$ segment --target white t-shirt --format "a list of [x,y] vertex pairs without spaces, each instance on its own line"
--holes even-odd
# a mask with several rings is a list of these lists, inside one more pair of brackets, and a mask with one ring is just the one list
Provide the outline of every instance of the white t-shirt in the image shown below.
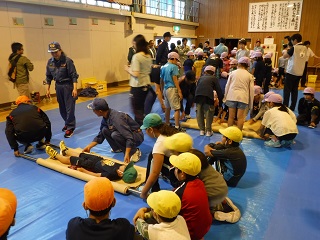
[[298,130],[296,124],[296,117],[294,113],[288,108],[287,109],[289,113],[289,114],[285,112],[278,110],[278,107],[273,107],[273,108],[266,111],[263,117],[262,121],[262,125],[263,125],[267,128],[271,129],[271,130],[276,136],[280,137],[289,134],[294,133],[298,133]]
[[228,79],[225,90],[225,99],[228,101],[234,101],[241,102],[249,105],[250,110],[252,108],[254,93],[254,80],[252,74],[251,74],[246,70],[241,68],[231,72]]
[[309,48],[308,47],[307,54],[307,60],[308,62],[309,58],[315,56],[314,52]]
[[162,135],[159,135],[159,136],[156,141],[156,142],[153,147],[152,154],[160,154],[164,155],[168,157],[170,157],[170,150],[167,149],[164,144],[164,140],[166,139],[166,136]]
[[175,221],[174,221],[170,223],[165,223],[163,222],[159,224],[149,224],[148,229],[149,240],[191,240],[190,236],[185,219],[182,216],[178,215]]
[[138,53],[134,54],[131,61],[131,65],[130,67],[133,72],[139,72],[139,77],[135,77],[131,76],[130,77],[129,85],[132,87],[140,87],[152,84],[151,83],[150,76],[152,62],[152,58],[150,56],[145,54],[141,52]]

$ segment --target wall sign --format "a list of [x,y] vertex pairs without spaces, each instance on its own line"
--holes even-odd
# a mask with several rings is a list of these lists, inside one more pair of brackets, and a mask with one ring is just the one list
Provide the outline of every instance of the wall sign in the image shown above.
[[300,26],[301,16],[302,10],[303,0],[297,1],[274,1],[254,3],[249,3],[248,31],[249,32],[279,32],[300,31]]

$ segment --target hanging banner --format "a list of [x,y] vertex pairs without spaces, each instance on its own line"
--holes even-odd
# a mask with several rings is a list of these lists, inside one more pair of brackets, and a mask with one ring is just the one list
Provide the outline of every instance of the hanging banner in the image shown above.
[[249,3],[248,31],[249,32],[279,32],[300,31],[300,26],[301,16],[302,10],[303,0],[298,1],[276,1],[253,3]]

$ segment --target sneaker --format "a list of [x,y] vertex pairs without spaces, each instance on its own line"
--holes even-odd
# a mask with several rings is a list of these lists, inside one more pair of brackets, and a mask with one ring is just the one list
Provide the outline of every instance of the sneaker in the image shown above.
[[68,150],[67,146],[66,146],[64,141],[62,141],[64,140],[60,141],[59,148],[60,146],[60,154],[64,156],[68,155],[66,153],[67,149]]
[[234,223],[238,222],[241,216],[240,210],[238,209],[228,197],[226,197],[224,202],[222,203],[223,209],[222,211],[216,211],[214,214],[214,218],[219,221],[225,221],[230,223]]
[[180,132],[186,132],[186,129],[181,127],[180,127],[176,129]]
[[45,145],[44,139],[40,140],[36,145],[36,149],[40,150],[44,150],[46,147],[46,143]]
[[191,119],[191,118],[190,114],[186,114],[188,115],[185,115],[186,120],[187,119]]
[[281,147],[281,144],[279,140],[275,141],[272,139],[268,141],[263,142],[265,143],[263,144],[268,147],[272,147],[277,148]]
[[67,131],[66,129],[64,136],[65,138],[69,138],[73,135],[74,131],[74,129],[68,129]]
[[56,155],[59,153],[51,147],[49,146],[47,146],[45,150],[48,155],[49,155],[51,159],[56,159]]
[[62,129],[63,133],[64,132],[67,130],[67,126],[65,125]]
[[282,140],[280,143],[282,147],[286,147],[286,148],[291,146],[293,144],[293,140]]
[[130,161],[137,162],[139,161],[142,154],[141,153],[140,149],[138,147],[136,151],[132,156],[131,155]]
[[204,130],[200,130],[200,136],[204,136],[205,135],[205,131]]
[[206,137],[211,137],[213,135],[212,131],[207,131],[206,133]]
[[314,129],[315,127],[316,126],[310,125],[309,124],[308,128]]
[[33,151],[33,147],[30,143],[25,145],[24,154],[28,154],[32,152]]
[[111,149],[111,153],[121,153],[123,151],[120,149],[115,150]]

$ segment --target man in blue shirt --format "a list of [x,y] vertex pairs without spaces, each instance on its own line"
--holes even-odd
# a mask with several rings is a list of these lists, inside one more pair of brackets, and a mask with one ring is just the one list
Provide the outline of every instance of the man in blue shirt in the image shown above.
[[111,109],[109,107],[107,103],[104,99],[100,98],[95,98],[89,106],[98,117],[102,117],[100,131],[91,143],[86,146],[83,150],[85,152],[90,152],[91,148],[92,148],[98,144],[100,144],[106,139],[113,151],[117,153],[122,152],[124,153],[124,162],[128,163],[128,162],[132,161],[136,162],[141,158],[141,153],[138,147],[144,140],[144,136],[139,124],[132,119],[128,114]]
[[216,48],[215,46],[214,52],[215,54],[219,54],[220,55],[224,52],[228,52],[228,48],[225,44],[226,41],[225,38],[221,37],[219,41],[219,44]]

